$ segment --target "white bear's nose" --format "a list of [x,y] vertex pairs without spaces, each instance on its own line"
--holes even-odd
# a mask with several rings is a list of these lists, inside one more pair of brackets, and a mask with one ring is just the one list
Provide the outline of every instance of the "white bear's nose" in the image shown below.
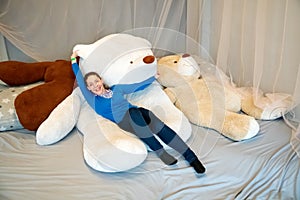
[[149,64],[153,63],[155,61],[155,57],[151,55],[144,57],[143,60],[144,63]]

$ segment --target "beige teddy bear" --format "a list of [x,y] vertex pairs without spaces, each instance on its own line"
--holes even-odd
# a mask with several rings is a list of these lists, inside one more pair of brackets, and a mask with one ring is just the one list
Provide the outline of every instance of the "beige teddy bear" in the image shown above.
[[[187,54],[180,54],[162,57],[158,62],[158,70],[159,76],[158,80],[161,85],[165,87],[165,91],[173,103],[184,113],[191,123],[216,130],[223,135],[235,141],[240,141],[254,137],[259,132],[259,126],[254,117],[239,113],[241,109],[241,97],[238,92],[234,90],[234,87],[231,87],[224,74],[214,66],[206,62],[197,61],[191,56]],[[205,68],[201,75],[198,63]]]

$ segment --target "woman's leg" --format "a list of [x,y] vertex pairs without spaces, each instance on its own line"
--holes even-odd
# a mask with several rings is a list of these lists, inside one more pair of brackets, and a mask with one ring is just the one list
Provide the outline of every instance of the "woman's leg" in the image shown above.
[[205,172],[205,168],[195,154],[179,136],[170,128],[169,128],[166,124],[157,135],[161,140],[174,149],[183,155],[185,159],[186,159],[195,170],[198,173],[203,173]]
[[159,157],[165,164],[170,165],[177,163],[177,160],[172,156],[167,153],[163,148],[163,147],[157,139],[156,139],[148,125],[149,123],[148,119],[145,120],[141,112],[138,108],[130,108],[120,123],[118,123],[119,127],[126,131],[133,133],[149,146]]
[[205,169],[195,154],[188,146],[171,128],[166,125],[150,111],[146,109],[142,108],[139,108],[143,116],[143,117],[152,131],[154,133],[166,144],[184,156],[184,157],[195,169],[198,173],[204,173]]

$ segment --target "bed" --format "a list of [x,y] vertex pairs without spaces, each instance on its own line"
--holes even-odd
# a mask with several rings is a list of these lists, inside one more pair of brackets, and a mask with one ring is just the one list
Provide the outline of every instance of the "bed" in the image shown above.
[[[48,146],[40,146],[36,144],[35,133],[24,129],[1,132],[0,137],[0,199],[6,200],[33,199],[73,199],[158,199],[164,199],[168,200],[179,199],[280,199],[300,199],[300,165],[299,158],[290,143],[291,130],[282,119],[270,121],[259,121],[261,130],[256,137],[242,142],[233,142],[212,130],[192,125],[192,136],[188,141],[207,168],[207,172],[203,175],[197,175],[181,157],[175,166],[166,166],[151,152],[143,163],[137,167],[125,172],[111,173],[106,173],[95,171],[83,162],[82,148],[82,135],[75,129],[61,142]],[[173,152],[177,157],[180,155]]]
[[[206,1],[71,1],[23,1],[5,0],[0,3],[0,30],[1,56],[7,50],[6,58],[43,60],[47,59],[68,58],[71,47],[79,41],[87,42],[111,33],[128,30],[143,33],[153,40],[158,49],[172,52],[207,51],[217,63],[223,64],[237,78],[241,77],[241,83],[260,83],[270,89],[293,91],[298,98],[299,74],[296,69],[299,64],[299,58],[295,52],[299,52],[299,26],[294,26],[299,20],[299,1],[227,1]],[[174,152],[179,161],[175,166],[165,166],[151,151],[142,164],[126,172],[110,173],[99,172],[90,167],[84,160],[82,144],[83,136],[77,129],[73,129],[70,134],[60,142],[46,146],[41,146],[36,143],[36,133],[23,129],[0,132],[0,200],[54,200],[79,200],[83,199],[94,200],[119,200],[123,199],[130,200],[223,200],[268,199],[295,200],[300,199],[300,142],[295,138],[291,128],[290,128],[282,118],[271,121],[259,121],[260,131],[254,138],[239,142],[234,142],[213,130],[197,126],[192,124],[192,135],[187,142],[197,154],[208,170],[202,175],[197,175],[184,159]],[[18,52],[26,52],[26,57],[21,56]],[[158,27],[158,29],[148,29],[144,27]],[[17,47],[16,52],[12,51],[13,46]],[[203,49],[199,49],[199,44],[203,45]],[[8,39],[3,41],[2,35]],[[185,43],[188,48],[182,48]],[[184,33],[185,37],[178,33]]]

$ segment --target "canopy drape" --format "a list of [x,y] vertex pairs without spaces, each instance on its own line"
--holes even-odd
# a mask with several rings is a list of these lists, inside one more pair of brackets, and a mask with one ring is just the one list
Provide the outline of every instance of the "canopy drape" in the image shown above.
[[[265,92],[280,92],[292,94],[296,106],[300,101],[300,13],[300,1],[296,0],[229,0],[219,1],[215,0],[211,1],[207,0],[187,0],[187,34],[201,44],[202,49],[205,49],[214,61],[216,65],[228,74],[232,76],[234,82],[240,86],[252,86]],[[190,49],[195,52],[195,48]],[[260,102],[256,102],[258,106]]]
[[[141,34],[152,41],[156,47],[176,53],[185,52],[205,57],[209,56],[212,62],[229,75],[238,86],[252,86],[265,92],[283,92],[293,95],[294,108],[300,101],[300,0],[294,0],[163,0],[88,0],[84,1],[78,0],[0,0],[0,33],[20,50],[37,61],[64,59],[68,59],[74,45],[90,43],[110,33],[125,32],[131,32]],[[295,110],[299,119],[300,110],[299,106]]]
[[186,12],[185,5],[186,1],[176,1],[170,0],[164,1],[156,0],[152,1],[142,0],[89,0],[85,1],[75,0],[28,0],[24,1],[14,0],[1,0],[0,9],[0,32],[12,43],[26,54],[38,61],[61,59],[68,59],[73,47],[77,44],[83,44],[92,43],[104,36],[112,33],[123,32],[134,28],[153,27],[161,27],[179,31],[185,33],[185,18]]

